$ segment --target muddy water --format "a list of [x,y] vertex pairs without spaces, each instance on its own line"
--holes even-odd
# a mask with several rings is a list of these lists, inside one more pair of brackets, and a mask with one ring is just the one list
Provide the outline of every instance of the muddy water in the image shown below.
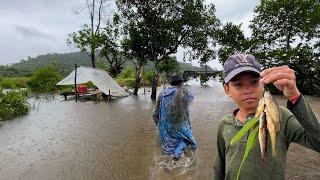
[[[197,97],[191,107],[191,121],[194,133],[199,146],[196,156],[196,163],[187,171],[180,175],[174,175],[161,170],[161,162],[166,161],[170,157],[162,156],[156,128],[150,117],[153,105],[150,99],[150,92],[145,95],[141,94],[137,97],[132,96],[107,102],[84,102],[64,101],[56,97],[47,99],[30,100],[33,108],[29,115],[0,124],[0,179],[212,179],[212,168],[214,159],[216,139],[215,138],[218,121],[224,114],[229,113],[234,106],[230,99],[224,95],[222,87],[217,83],[212,83],[210,87],[188,86]],[[289,147],[287,174],[287,179],[320,179],[320,154],[294,144]],[[320,98],[308,97],[311,106],[320,114]],[[279,97],[280,102],[284,103],[284,99]]]

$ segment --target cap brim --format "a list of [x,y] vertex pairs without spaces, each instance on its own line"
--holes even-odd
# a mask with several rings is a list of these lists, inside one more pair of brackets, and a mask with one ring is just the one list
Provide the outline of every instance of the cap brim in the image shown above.
[[227,83],[234,77],[237,75],[242,72],[248,71],[255,72],[255,73],[260,74],[260,73],[261,72],[256,69],[252,67],[238,67],[240,68],[235,69],[228,74],[224,79],[224,82]]
[[176,85],[182,82],[182,83],[187,81],[183,80],[185,79],[181,80],[175,81],[170,82],[171,85]]

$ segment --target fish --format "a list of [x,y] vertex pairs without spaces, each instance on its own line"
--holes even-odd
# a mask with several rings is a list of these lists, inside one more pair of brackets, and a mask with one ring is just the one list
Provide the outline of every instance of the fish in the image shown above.
[[266,112],[262,112],[259,119],[259,132],[258,136],[260,148],[261,156],[262,159],[264,159],[266,158],[267,144],[267,136],[268,138],[267,133],[267,127]]
[[272,150],[272,155],[273,157],[276,156],[277,152],[276,151],[276,134],[277,136],[276,126],[271,119],[272,119],[269,112],[267,111],[266,111],[267,127],[270,137]]
[[[266,105],[266,109],[270,116],[269,120],[271,120],[275,126],[276,130],[276,132],[279,132],[280,128],[280,110],[278,105],[276,101],[273,97],[269,91],[265,91],[264,96],[264,100]],[[268,121],[268,118],[267,119]]]
[[262,97],[259,102],[259,105],[258,106],[254,117],[257,118],[255,117],[260,117],[263,112],[265,108],[265,104],[264,97]]
[[270,135],[271,144],[272,156],[276,156],[276,136],[280,129],[280,110],[278,104],[269,91],[265,91],[262,98],[260,100],[254,117],[259,118],[259,135],[258,135],[261,154],[262,160],[266,157],[268,134]]

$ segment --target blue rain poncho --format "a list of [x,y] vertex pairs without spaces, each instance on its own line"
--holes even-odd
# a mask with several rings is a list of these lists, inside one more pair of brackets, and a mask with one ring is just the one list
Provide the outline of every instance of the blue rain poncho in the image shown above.
[[[173,86],[165,89],[160,93],[155,106],[153,113],[153,118],[158,128],[159,132],[159,136],[162,146],[163,152],[166,154],[174,154],[174,157],[178,158],[185,148],[189,145],[195,150],[197,147],[197,145],[191,129],[188,109],[183,110],[185,114],[186,112],[185,118],[178,129],[175,124],[171,123],[169,120],[169,112],[170,102],[175,98],[175,94],[177,90],[177,86]],[[189,103],[193,102],[194,96],[187,89],[186,94]]]

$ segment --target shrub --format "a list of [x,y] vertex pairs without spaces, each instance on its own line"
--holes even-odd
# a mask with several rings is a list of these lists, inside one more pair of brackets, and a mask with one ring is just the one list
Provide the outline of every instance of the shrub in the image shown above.
[[119,84],[119,85],[124,86],[130,87],[134,87],[135,81],[135,73],[133,68],[129,66],[123,70],[117,77],[116,80]]
[[56,85],[59,81],[61,78],[61,76],[59,75],[57,70],[52,66],[48,66],[46,67],[40,68],[35,71],[31,77],[29,83],[28,81],[28,85],[32,91],[39,92],[51,92],[57,90],[58,88]]
[[23,88],[27,88],[27,84],[29,80],[28,78],[22,77],[20,78],[4,78],[0,80],[0,87],[6,89],[10,89]]
[[135,78],[135,73],[134,69],[130,66],[127,66],[117,77],[117,79],[122,79],[131,78]]
[[142,85],[147,86],[151,86],[153,80],[155,76],[154,72],[152,71],[144,71],[142,74]]
[[11,119],[18,116],[23,115],[28,113],[29,109],[29,105],[26,100],[26,96],[24,92],[13,91],[9,91],[4,93],[3,92],[0,88],[0,121],[2,120],[6,120]]
[[133,78],[128,78],[124,79],[117,79],[118,84],[121,86],[126,86],[132,88],[133,88],[135,83],[135,79]]

